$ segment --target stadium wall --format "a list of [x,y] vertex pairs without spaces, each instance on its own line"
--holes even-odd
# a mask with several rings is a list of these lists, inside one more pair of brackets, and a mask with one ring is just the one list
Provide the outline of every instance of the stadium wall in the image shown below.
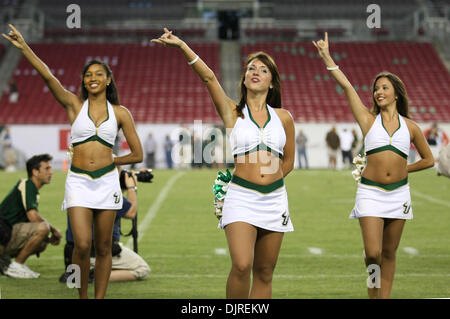
[[[9,125],[11,131],[12,143],[14,148],[24,153],[26,158],[28,158],[35,154],[48,153],[54,157],[53,165],[55,169],[62,169],[68,162],[67,150],[69,145],[70,131],[70,125]],[[136,124],[137,130],[143,145],[149,133],[151,132],[157,144],[156,159],[156,169],[162,169],[166,168],[165,154],[163,146],[166,135],[169,135],[174,144],[173,155],[175,168],[183,167],[182,162],[178,154],[180,149],[181,144],[179,138],[181,131],[190,132],[195,131],[196,135],[206,137],[211,133],[212,125],[206,125],[199,122],[185,125],[173,124]],[[301,128],[308,138],[307,151],[310,168],[327,168],[328,164],[328,159],[325,138],[326,135],[333,125],[336,126],[338,132],[344,128],[355,129],[358,133],[358,137],[361,144],[361,134],[359,128],[356,123],[296,123],[296,135]],[[232,163],[233,159],[231,153],[228,138],[226,141],[225,156],[227,161]],[[128,152],[128,148],[122,135],[121,139],[119,156]],[[450,135],[450,123],[439,123],[439,127],[445,131],[447,135]],[[432,123],[418,123],[423,130],[430,128]],[[341,159],[339,153],[338,162],[338,168],[342,167]],[[18,168],[25,168],[24,163],[18,163]],[[140,163],[136,167],[143,167],[145,162],[144,157],[144,163]],[[297,158],[295,162],[295,167],[298,167]],[[189,167],[188,162],[184,167]],[[221,143],[221,137],[217,140]],[[189,132],[185,136],[189,136]]]

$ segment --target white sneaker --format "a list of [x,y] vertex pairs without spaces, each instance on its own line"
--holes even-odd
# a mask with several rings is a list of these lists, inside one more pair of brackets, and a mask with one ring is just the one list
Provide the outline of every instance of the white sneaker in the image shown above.
[[6,275],[13,278],[37,278],[41,275],[39,274],[34,272],[29,269],[25,264],[21,264],[14,261],[15,262],[12,262],[4,273]]
[[33,274],[34,278],[39,278],[40,276],[40,274],[31,270],[26,264],[21,264],[25,269]]

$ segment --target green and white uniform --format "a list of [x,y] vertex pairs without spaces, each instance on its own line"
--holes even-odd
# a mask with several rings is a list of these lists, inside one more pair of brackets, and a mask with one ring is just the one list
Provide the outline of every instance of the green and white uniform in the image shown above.
[[[413,219],[413,213],[411,203],[410,189],[407,178],[391,184],[382,184],[368,179],[362,176],[357,189],[355,204],[349,218],[357,218],[370,216],[374,217],[404,219]],[[381,115],[382,114],[378,114],[364,141],[366,156],[375,153],[385,151],[391,151],[404,158],[407,159],[409,153],[410,143],[410,136],[408,128],[403,117],[399,115],[399,128],[390,136],[384,126]]]
[[[229,183],[222,210],[222,215],[218,227],[223,228],[229,224],[235,222],[245,222],[260,228],[280,232],[289,232],[294,230],[290,217],[289,211],[287,194],[283,179],[274,182],[268,185],[260,185],[252,183],[238,176],[234,175]],[[284,146],[286,142],[286,136],[282,122],[273,108],[267,105],[268,119],[262,128],[254,121],[247,105],[243,110],[244,118],[238,117],[235,125],[230,135],[230,143],[234,157],[249,154],[261,150],[266,150],[278,157],[282,158],[283,154]]]
[[[122,206],[122,195],[120,187],[118,171],[114,164],[108,166],[94,171],[86,171],[71,165],[70,169],[67,176],[65,187],[65,196],[62,209],[66,210],[71,207],[84,207],[94,209],[120,210]],[[108,147],[113,148],[118,130],[117,122],[112,105],[108,101],[106,106],[108,114],[108,118],[97,127],[89,115],[89,101],[86,99],[80,112],[72,125],[71,132],[71,142],[74,147],[80,144],[92,141],[96,141]]]

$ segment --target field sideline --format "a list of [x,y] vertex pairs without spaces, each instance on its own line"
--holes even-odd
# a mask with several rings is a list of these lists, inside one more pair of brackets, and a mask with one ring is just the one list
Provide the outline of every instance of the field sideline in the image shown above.
[[[230,260],[223,231],[217,228],[217,220],[213,214],[211,186],[218,170],[203,170],[186,171],[167,170],[155,171],[154,182],[149,184],[140,183],[138,193],[139,252],[153,269],[145,281],[125,283],[110,283],[106,298],[150,298],[171,299],[224,298],[226,281],[230,266]],[[358,221],[347,218],[353,206],[356,187],[349,170],[338,171],[320,170],[295,170],[285,180],[288,193],[291,216],[295,231],[285,235],[273,282],[273,298],[281,299],[338,298],[367,298],[365,282],[367,277],[362,256],[363,247]],[[425,171],[409,175],[412,196],[414,219],[407,222],[399,248],[392,298],[450,298],[450,199],[450,179],[436,176],[434,168]],[[33,271],[41,272],[41,278],[24,280],[0,276],[0,298],[78,298],[78,292],[57,281],[64,269],[63,254],[65,238],[59,246],[49,246],[40,258],[30,257],[27,263]],[[65,234],[66,224],[66,214],[60,210],[64,192],[65,173],[56,171],[51,183],[41,188],[39,210],[44,217]],[[20,178],[26,177],[26,173],[21,171],[12,173],[0,172],[0,201]],[[124,233],[128,233],[131,223],[125,220],[122,225]],[[122,236],[122,242],[131,245],[129,238]],[[89,285],[89,295],[93,297],[93,285]]]

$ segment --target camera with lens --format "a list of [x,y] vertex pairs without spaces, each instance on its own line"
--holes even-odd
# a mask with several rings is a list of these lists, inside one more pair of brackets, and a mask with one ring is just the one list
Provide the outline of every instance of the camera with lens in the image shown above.
[[121,170],[119,181],[120,179],[120,186],[123,191],[127,188],[125,182],[125,176],[128,175],[128,177],[132,177],[133,173],[137,178],[138,182],[151,183],[154,176],[151,169],[149,169],[141,171],[134,172],[123,169]]

